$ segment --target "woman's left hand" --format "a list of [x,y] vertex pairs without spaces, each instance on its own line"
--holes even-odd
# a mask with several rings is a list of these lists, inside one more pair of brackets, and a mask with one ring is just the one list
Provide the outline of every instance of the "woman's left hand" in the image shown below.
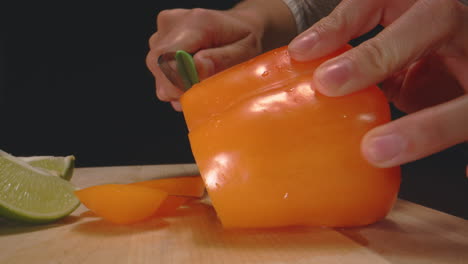
[[293,40],[289,46],[290,55],[297,60],[304,61],[320,57],[342,46],[350,40],[367,32],[379,24],[386,28],[375,37],[341,55],[322,64],[314,74],[313,81],[319,91],[328,96],[339,96],[351,93],[380,82],[388,98],[396,107],[410,114],[404,117],[373,129],[367,133],[362,142],[362,152],[368,161],[378,167],[390,167],[416,160],[454,145],[468,140],[468,7],[464,0],[345,0],[329,15]]

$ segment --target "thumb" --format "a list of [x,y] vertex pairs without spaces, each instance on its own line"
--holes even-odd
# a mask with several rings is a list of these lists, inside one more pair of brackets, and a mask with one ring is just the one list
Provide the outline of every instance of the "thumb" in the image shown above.
[[[314,81],[319,91],[328,96],[339,96],[351,93],[382,81],[389,77],[394,73],[403,70],[413,63],[440,47],[441,43],[445,43],[456,36],[460,26],[453,17],[461,17],[461,9],[458,9],[456,1],[418,1],[407,11],[375,37],[352,49],[343,54],[324,63],[318,67],[314,74]],[[429,25],[431,30],[421,30],[421,25]],[[444,50],[438,49],[448,55],[448,45],[444,45]]]
[[257,39],[253,34],[250,34],[237,41],[224,46],[201,50],[194,55],[194,60],[201,80],[205,79],[216,73],[220,72],[230,67],[240,63],[260,54],[261,49]]

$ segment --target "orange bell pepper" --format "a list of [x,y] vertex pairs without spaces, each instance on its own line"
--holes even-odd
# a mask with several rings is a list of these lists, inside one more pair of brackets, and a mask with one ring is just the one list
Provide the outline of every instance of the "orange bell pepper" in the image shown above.
[[313,71],[323,62],[350,48],[346,47],[322,59],[301,63],[290,59],[287,48],[283,47],[266,53],[211,77],[195,85],[180,98],[189,132],[189,137],[194,156],[215,209],[224,227],[270,227],[300,225],[340,227],[367,225],[385,217],[395,202],[400,183],[400,168],[375,168],[365,161],[360,152],[360,141],[367,131],[390,120],[389,106],[382,92],[375,86],[347,96],[333,98],[317,93],[311,81]]

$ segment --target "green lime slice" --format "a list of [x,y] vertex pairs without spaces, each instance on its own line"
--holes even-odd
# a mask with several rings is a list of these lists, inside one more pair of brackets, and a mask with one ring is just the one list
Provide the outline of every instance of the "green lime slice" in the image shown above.
[[34,167],[20,159],[0,150],[0,215],[8,219],[15,220],[27,223],[44,223],[51,222],[64,217],[68,215],[76,209],[80,203],[78,199],[74,194],[75,187],[69,182],[52,174],[46,170]]
[[177,69],[184,83],[185,88],[188,89],[194,85],[195,84],[199,82],[199,78],[198,75],[192,55],[182,50],[178,50],[175,55],[175,57],[177,64]]
[[69,156],[42,156],[22,157],[18,157],[22,160],[26,162],[35,167],[39,167],[40,168],[45,169],[58,176],[66,180],[70,180],[73,174],[75,163],[75,157],[71,155]]

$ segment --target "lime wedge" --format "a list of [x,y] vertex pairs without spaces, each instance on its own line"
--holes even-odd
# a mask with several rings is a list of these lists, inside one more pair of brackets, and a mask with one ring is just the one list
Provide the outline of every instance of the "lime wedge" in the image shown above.
[[0,216],[10,219],[28,223],[47,223],[59,219],[68,215],[78,207],[79,201],[74,194],[74,186],[69,182],[59,177],[55,176],[46,170],[34,167],[20,159],[0,150]]
[[66,180],[70,180],[73,174],[74,167],[75,163],[75,156],[67,156],[63,157],[59,156],[34,156],[32,157],[19,157],[24,161],[35,167],[39,167],[40,168],[45,169],[58,176]]

